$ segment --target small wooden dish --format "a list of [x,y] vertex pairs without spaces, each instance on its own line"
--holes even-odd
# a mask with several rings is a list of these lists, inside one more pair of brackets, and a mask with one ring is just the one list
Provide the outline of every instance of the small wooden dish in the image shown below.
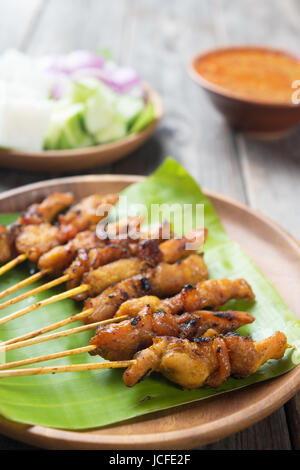
[[[147,415],[111,426],[79,432],[68,431],[37,426],[28,426],[9,421],[0,416],[0,433],[36,446],[53,449],[189,449],[216,441],[251,425],[267,416],[285,403],[300,389],[300,365],[283,376],[239,390],[194,403]],[[292,311],[300,318],[300,308],[297,294],[300,282],[300,246],[292,237],[276,224],[264,216],[240,203],[212,192],[206,191],[230,236],[239,243],[274,284]],[[144,178],[133,176],[108,175],[96,175],[55,179],[26,186],[0,194],[0,212],[14,212],[22,210],[30,204],[54,191],[72,191],[79,198],[98,192],[106,193],[120,191],[133,182],[140,181]]]
[[0,149],[0,166],[15,169],[33,172],[72,172],[87,169],[112,163],[124,157],[138,148],[153,134],[163,114],[163,106],[161,97],[154,89],[147,84],[144,84],[144,88],[147,102],[153,101],[155,109],[155,119],[152,123],[139,133],[128,136],[118,141],[106,144],[80,149],[33,152],[27,152],[10,149]]
[[[205,58],[214,53],[224,51],[242,51],[253,50],[277,53],[298,59],[287,52],[271,48],[251,46],[235,46],[237,47],[216,48],[197,55],[191,60],[188,66],[188,71],[191,78],[204,89],[214,106],[225,118],[230,125],[237,130],[244,132],[258,138],[277,138],[287,135],[300,121],[300,104],[286,103],[274,103],[258,101],[239,97],[233,93],[205,79],[197,70],[197,64]],[[291,94],[296,90],[291,89]]]

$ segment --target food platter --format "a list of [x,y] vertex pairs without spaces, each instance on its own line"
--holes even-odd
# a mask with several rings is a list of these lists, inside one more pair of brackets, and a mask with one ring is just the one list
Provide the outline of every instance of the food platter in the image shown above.
[[[172,449],[194,448],[220,439],[251,425],[267,416],[293,396],[300,387],[300,368],[296,366],[294,370],[278,378],[237,391],[221,395],[215,398],[194,403],[151,414],[112,426],[80,432],[73,432],[37,426],[26,426],[11,422],[3,418],[0,419],[0,431],[8,436],[40,447],[56,449],[154,449],[162,448]],[[300,312],[296,294],[300,279],[300,251],[299,244],[279,226],[267,218],[244,205],[223,196],[207,191],[206,195],[210,198],[231,238],[239,243],[274,284],[292,311],[300,318]],[[77,199],[96,192],[104,193],[119,191],[135,181],[142,181],[140,176],[96,175],[57,179],[31,185],[9,191],[0,195],[0,212],[15,212],[23,209],[30,204],[54,191],[73,191]]]
[[155,111],[155,120],[144,129],[138,133],[130,135],[118,141],[114,142],[81,149],[33,152],[26,152],[18,150],[14,150],[0,149],[0,166],[20,170],[36,172],[71,172],[106,165],[114,162],[124,157],[138,148],[153,134],[158,123],[162,119],[163,109],[162,100],[159,94],[153,88],[144,83],[144,88],[147,102],[153,102]]

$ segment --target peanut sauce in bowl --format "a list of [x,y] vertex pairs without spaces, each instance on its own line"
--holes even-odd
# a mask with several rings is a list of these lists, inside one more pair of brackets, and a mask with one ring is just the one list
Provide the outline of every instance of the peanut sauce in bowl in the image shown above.
[[206,91],[215,106],[225,117],[234,128],[261,136],[286,134],[290,129],[300,121],[300,106],[292,97],[300,99],[300,59],[280,50],[258,47],[250,47],[239,47],[219,48],[196,56],[189,65],[189,72],[194,81]]

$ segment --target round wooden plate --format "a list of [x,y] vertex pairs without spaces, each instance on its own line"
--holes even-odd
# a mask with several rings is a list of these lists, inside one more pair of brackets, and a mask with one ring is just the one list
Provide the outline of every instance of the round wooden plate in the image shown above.
[[[259,421],[281,406],[300,389],[300,366],[278,378],[237,391],[218,396],[214,398],[148,415],[112,426],[80,432],[74,432],[35,426],[26,426],[0,418],[0,432],[8,436],[43,448],[60,449],[189,449],[219,440]],[[206,191],[230,236],[239,243],[274,284],[291,309],[300,319],[300,308],[298,298],[298,290],[300,282],[300,248],[298,242],[276,224],[264,216],[242,204],[212,192]],[[144,179],[136,176],[104,175],[96,175],[58,179],[30,185],[0,194],[0,212],[9,212],[18,211],[54,191],[72,190],[78,198],[97,192],[105,193],[113,191],[118,192],[131,183]]]
[[118,141],[114,142],[81,149],[32,152],[27,152],[16,150],[0,149],[0,166],[21,170],[35,172],[72,172],[104,165],[112,163],[126,156],[141,146],[154,132],[163,114],[163,106],[161,97],[153,88],[144,83],[146,102],[153,101],[155,109],[155,120],[139,133],[130,135]]

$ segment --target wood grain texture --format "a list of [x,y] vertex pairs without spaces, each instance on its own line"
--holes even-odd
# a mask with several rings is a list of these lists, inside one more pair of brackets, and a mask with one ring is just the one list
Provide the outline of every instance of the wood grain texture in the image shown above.
[[[167,154],[171,154],[185,165],[202,185],[249,203],[276,220],[299,239],[299,139],[299,131],[280,142],[256,142],[231,132],[200,91],[187,77],[185,67],[192,55],[216,45],[246,43],[285,47],[294,52],[299,52],[299,0],[242,0],[225,0],[165,0],[118,0],[118,7],[110,0],[43,0],[11,0],[0,4],[0,45],[1,51],[10,46],[25,48],[35,54],[47,52],[64,52],[76,47],[108,47],[112,49],[116,57],[137,67],[145,78],[163,94],[166,104],[166,116],[154,137],[140,149],[121,162],[97,170],[102,173],[132,173],[144,175],[155,169]],[[210,445],[210,449],[227,448],[269,448],[288,444],[285,437],[291,435],[291,446],[299,445],[300,426],[299,421],[299,394],[297,400],[293,400],[286,405],[288,425],[284,417],[284,409],[268,418],[267,425],[262,422],[218,443]],[[45,173],[33,175],[29,173],[6,170],[0,170],[0,191],[47,178]],[[10,448],[17,448],[24,445],[16,443]]]
[[202,447],[206,450],[287,450],[291,450],[291,445],[290,436],[287,431],[288,427],[284,408],[280,408],[280,409],[262,421],[240,432],[218,442]]

